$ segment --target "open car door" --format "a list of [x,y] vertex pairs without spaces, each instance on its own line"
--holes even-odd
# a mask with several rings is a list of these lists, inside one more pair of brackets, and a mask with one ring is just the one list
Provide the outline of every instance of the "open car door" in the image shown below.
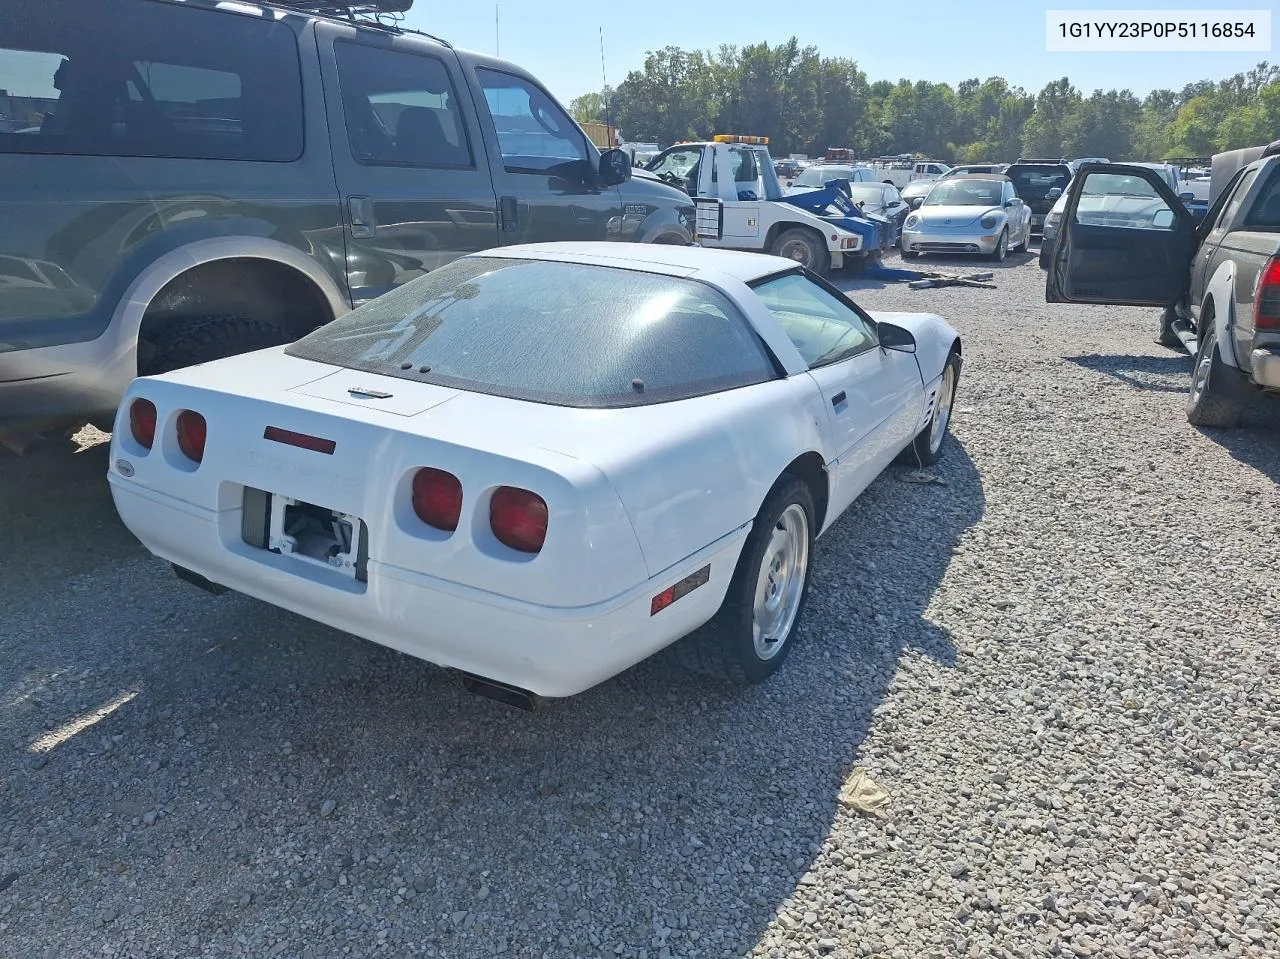
[[1116,164],[1086,165],[1070,182],[1060,231],[1051,260],[1046,289],[1047,302],[1161,306],[1174,305],[1188,288],[1191,262],[1198,241],[1196,221],[1155,170]]

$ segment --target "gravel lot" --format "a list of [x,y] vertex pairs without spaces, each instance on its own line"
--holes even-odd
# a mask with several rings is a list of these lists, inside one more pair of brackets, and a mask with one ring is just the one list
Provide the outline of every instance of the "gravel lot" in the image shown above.
[[[967,337],[953,440],[930,485],[886,473],[821,543],[802,642],[780,676],[763,688],[733,692],[683,674],[663,655],[582,696],[528,715],[468,696],[448,673],[239,596],[211,597],[179,582],[123,530],[110,503],[101,435],[0,462],[0,513],[7,525],[0,572],[0,957],[156,956],[727,957],[1271,956],[1280,955],[1280,710],[1276,639],[1280,634],[1280,432],[1270,405],[1243,431],[1212,435],[1190,428],[1181,412],[1189,360],[1154,346],[1152,310],[1046,306],[1041,272],[1029,255],[1015,255],[997,274],[998,289],[928,290],[848,280],[868,308],[935,310]],[[884,816],[863,816],[841,804],[840,789],[858,766],[891,794]]]

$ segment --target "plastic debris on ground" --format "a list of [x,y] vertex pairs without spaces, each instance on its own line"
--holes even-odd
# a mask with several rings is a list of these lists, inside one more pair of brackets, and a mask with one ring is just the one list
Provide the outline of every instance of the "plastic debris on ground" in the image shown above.
[[842,805],[861,813],[870,815],[879,814],[883,808],[890,800],[889,793],[871,778],[866,769],[862,767],[856,767],[839,793],[839,800]]

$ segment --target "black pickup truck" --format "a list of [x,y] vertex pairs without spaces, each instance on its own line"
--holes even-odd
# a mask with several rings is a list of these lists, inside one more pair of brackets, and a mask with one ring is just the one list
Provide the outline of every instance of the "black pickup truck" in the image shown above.
[[[1207,427],[1234,427],[1258,390],[1280,392],[1280,142],[1224,158],[1242,161],[1214,187],[1215,198],[1199,224],[1154,170],[1103,164],[1086,166],[1069,185],[1060,235],[1050,263],[1045,296],[1048,302],[1132,305],[1163,307],[1158,342],[1173,348],[1185,348],[1195,359],[1186,410],[1190,423]],[[1100,204],[1089,199],[1105,192],[1106,180],[1120,175],[1141,178],[1150,186],[1118,203]]]

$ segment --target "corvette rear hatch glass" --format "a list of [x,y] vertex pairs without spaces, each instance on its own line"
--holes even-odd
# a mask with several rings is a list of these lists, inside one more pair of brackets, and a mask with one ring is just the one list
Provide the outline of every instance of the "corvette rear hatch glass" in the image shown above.
[[747,321],[722,293],[700,282],[624,269],[552,261],[477,257],[459,259],[366,304],[287,347],[288,355],[351,369],[454,388],[555,405],[591,408],[629,407],[683,399],[766,381],[777,376],[772,360]]

